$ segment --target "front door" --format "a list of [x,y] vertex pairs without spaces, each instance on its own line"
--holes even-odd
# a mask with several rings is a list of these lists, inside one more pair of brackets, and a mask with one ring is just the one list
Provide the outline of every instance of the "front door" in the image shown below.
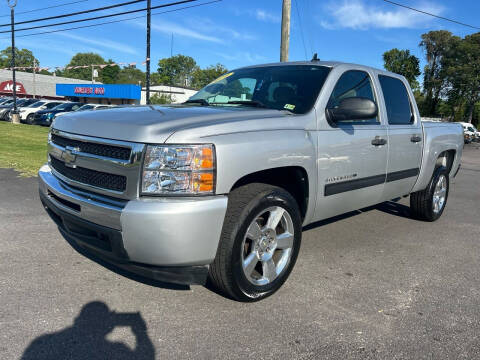
[[[380,120],[378,114],[375,118],[360,120],[346,120],[334,123],[329,123],[329,128],[318,130],[318,192],[315,216],[316,220],[322,219],[378,203],[381,199],[384,189],[387,158],[387,128]],[[371,74],[362,70],[349,70],[340,75],[331,93],[327,108],[337,107],[341,100],[351,97],[361,97],[368,98],[377,103],[377,98],[372,79]]]

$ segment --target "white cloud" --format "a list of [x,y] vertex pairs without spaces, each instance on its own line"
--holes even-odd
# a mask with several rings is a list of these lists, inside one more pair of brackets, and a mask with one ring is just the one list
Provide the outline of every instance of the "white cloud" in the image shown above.
[[267,22],[271,22],[276,23],[280,22],[281,18],[281,17],[271,13],[265,10],[261,9],[257,9],[255,12],[255,16],[257,19],[258,20]]
[[113,41],[105,39],[98,38],[98,37],[94,39],[84,36],[75,35],[70,33],[60,33],[56,34],[75,40],[85,43],[102,47],[106,48],[120,52],[131,54],[136,54],[139,52],[132,47],[123,43]]
[[[217,37],[208,35],[181,25],[174,23],[166,21],[162,19],[162,21],[152,22],[151,26],[152,30],[164,33],[169,35],[173,34],[177,36],[185,37],[198,40],[217,43],[222,43],[223,41]],[[142,22],[131,22],[138,27],[144,28],[145,24]]]
[[224,39],[251,40],[255,40],[256,36],[250,33],[243,31],[236,30],[232,28],[224,26],[218,24],[218,21],[212,21],[211,19],[203,17],[199,18],[192,17],[187,19],[188,25],[192,28],[205,34],[212,34],[221,35]]
[[241,51],[243,52],[238,52],[234,54],[229,54],[217,52],[215,54],[225,59],[230,61],[234,61],[238,63],[242,63],[257,64],[261,62],[264,62],[267,58],[264,56],[258,54],[254,54],[250,52],[246,51]]
[[[335,2],[327,6],[327,13],[331,14],[333,20],[321,20],[320,25],[327,29],[348,28],[364,30],[371,28],[420,28],[425,26],[432,18],[427,15],[412,11],[412,10],[397,7],[389,9],[382,7],[366,5],[362,0],[343,0],[343,2]],[[445,9],[441,6],[436,4],[423,2],[413,6],[424,11],[436,14],[440,14]]]

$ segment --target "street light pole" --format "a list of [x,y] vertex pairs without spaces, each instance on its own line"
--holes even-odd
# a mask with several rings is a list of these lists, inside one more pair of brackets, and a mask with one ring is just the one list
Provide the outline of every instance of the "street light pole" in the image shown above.
[[12,70],[13,84],[12,88],[13,96],[13,109],[11,115],[12,123],[18,124],[20,123],[18,114],[17,110],[16,93],[16,85],[15,62],[15,46],[14,23],[14,8],[17,4],[17,0],[7,0],[7,4],[11,9],[11,37],[12,57],[11,64]]

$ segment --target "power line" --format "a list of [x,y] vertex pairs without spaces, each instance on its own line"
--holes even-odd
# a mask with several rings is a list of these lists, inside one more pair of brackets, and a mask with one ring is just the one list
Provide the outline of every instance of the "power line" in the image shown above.
[[[123,15],[140,12],[148,10],[146,8],[141,8],[143,9],[138,9],[127,11],[112,14],[104,15],[88,18],[74,20],[63,22],[37,26],[26,28],[15,29],[15,32],[31,30],[36,29],[56,26],[82,22],[87,21],[95,20]],[[151,9],[155,9],[172,6],[195,1],[199,0],[183,0],[179,1],[151,7]],[[10,33],[12,30],[3,30],[5,31],[0,31],[0,33]],[[138,1],[146,1],[144,0],[135,0]]]
[[297,16],[299,23],[300,30],[301,36],[302,41],[305,55],[305,59],[306,61],[308,57],[307,55],[307,51],[306,49],[304,36],[302,23],[300,13],[298,9],[298,5],[297,0],[294,0],[295,8],[296,8]]
[[[88,13],[111,9],[114,8],[133,4],[146,1],[147,0],[134,0],[126,2],[117,4],[115,4],[103,7],[86,10],[70,13],[41,18],[28,20],[17,22],[13,25],[19,25],[23,24],[36,22],[50,20],[54,19],[74,16]],[[8,24],[1,24],[0,27],[7,26],[12,26],[9,22]]]
[[[68,5],[90,1],[88,0],[76,0],[78,1],[73,1],[65,3],[54,5],[42,8],[39,8],[21,12],[16,12],[16,15],[25,14],[39,11],[46,10],[54,8],[62,7]],[[0,17],[10,17],[10,14],[6,15],[0,15]]]
[[[146,17],[146,15],[137,16],[123,19],[122,19],[105,22],[94,24],[75,27],[61,29],[49,31],[40,32],[16,36],[16,38],[24,37],[35,36],[54,33],[67,31],[100,26],[127,21],[133,20]],[[158,15],[187,9],[197,7],[214,3],[220,2],[223,0],[214,0],[208,2],[187,6],[165,11],[153,13],[150,15]],[[1,39],[7,39],[10,37],[2,37]]]
[[411,7],[389,0],[382,0],[384,1],[391,4],[408,9],[414,11],[427,15],[440,19],[454,23],[471,28],[475,29],[480,30],[480,27],[475,26],[471,25],[452,19],[444,17],[434,14],[421,10]]

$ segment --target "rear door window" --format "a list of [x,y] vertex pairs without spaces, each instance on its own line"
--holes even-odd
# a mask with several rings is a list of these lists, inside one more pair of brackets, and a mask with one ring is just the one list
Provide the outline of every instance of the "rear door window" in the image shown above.
[[388,123],[391,125],[399,125],[412,124],[414,120],[412,109],[407,90],[403,82],[399,79],[383,75],[379,75],[379,80],[381,85],[386,107],[388,119]]

